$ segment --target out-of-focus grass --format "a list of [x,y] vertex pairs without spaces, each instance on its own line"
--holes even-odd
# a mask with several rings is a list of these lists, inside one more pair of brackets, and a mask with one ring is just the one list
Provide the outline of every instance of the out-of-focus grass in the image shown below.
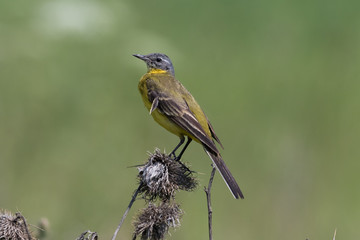
[[[52,239],[73,239],[83,231],[89,229],[98,231],[101,238],[108,238],[112,235],[136,185],[135,178],[136,170],[127,167],[141,163],[155,146],[171,150],[178,140],[154,123],[143,106],[136,88],[138,80],[147,68],[130,54],[137,53],[164,52],[173,59],[176,75],[195,96],[211,120],[225,147],[222,154],[244,191],[245,201],[234,201],[220,178],[216,176],[213,188],[214,238],[221,239],[225,234],[230,239],[330,239],[334,227],[345,240],[359,238],[357,227],[360,220],[359,162],[360,110],[360,30],[359,3],[355,1],[227,1],[223,2],[163,1],[142,2],[126,1],[37,1],[1,1],[0,9],[0,207],[14,211],[19,210],[34,224],[42,216],[49,217]],[[171,239],[207,239],[207,231],[205,195],[200,187],[195,193],[181,193],[178,200],[185,211],[181,228],[174,233]],[[206,184],[210,173],[209,161],[199,145],[193,143],[183,158],[192,164],[192,168],[204,174],[199,176],[202,184]],[[130,217],[119,234],[119,238],[128,238],[131,233]],[[144,204],[135,202],[131,215]]]

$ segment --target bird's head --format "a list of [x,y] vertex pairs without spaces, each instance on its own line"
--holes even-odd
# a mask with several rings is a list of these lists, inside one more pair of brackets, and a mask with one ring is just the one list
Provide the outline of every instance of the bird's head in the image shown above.
[[170,59],[167,55],[159,53],[153,53],[146,55],[134,54],[133,56],[138,58],[142,60],[146,63],[149,70],[154,69],[159,69],[167,71],[173,75],[174,77],[174,69],[172,63]]

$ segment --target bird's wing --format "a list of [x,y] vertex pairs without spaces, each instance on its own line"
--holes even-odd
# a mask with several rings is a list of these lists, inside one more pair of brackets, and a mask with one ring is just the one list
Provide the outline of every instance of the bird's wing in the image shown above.
[[214,129],[211,124],[209,120],[207,118],[207,122],[211,133],[211,135],[219,144],[222,148],[223,150],[224,148],[220,140],[215,133]]
[[187,132],[196,138],[208,149],[215,154],[219,153],[214,143],[204,130],[199,121],[192,112],[189,107],[185,99],[180,95],[175,92],[171,92],[171,90],[158,87],[153,81],[149,80],[147,83],[148,94],[148,98],[152,105],[152,111],[155,110],[154,106],[156,106],[156,109],[162,114],[166,116],[169,120],[173,122],[179,126]]

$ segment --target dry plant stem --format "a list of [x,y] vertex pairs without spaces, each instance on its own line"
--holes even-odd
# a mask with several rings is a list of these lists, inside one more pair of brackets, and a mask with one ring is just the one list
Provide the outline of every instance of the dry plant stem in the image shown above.
[[130,202],[121,220],[117,228],[114,233],[113,238],[112,236],[112,240],[115,240],[118,232],[120,229],[130,209],[135,201],[138,194],[139,193],[142,186],[142,183],[140,183],[138,188],[134,193]]
[[206,194],[207,200],[208,213],[208,217],[209,235],[209,240],[212,240],[212,215],[211,198],[211,189],[213,180],[216,170],[215,166],[212,165],[212,170],[211,175],[209,181],[208,187],[204,189],[204,190]]

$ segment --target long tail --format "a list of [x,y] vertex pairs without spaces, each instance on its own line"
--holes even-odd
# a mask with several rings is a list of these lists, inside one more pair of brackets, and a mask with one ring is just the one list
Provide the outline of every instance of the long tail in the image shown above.
[[237,200],[240,197],[242,200],[244,197],[235,179],[232,175],[230,171],[227,167],[225,163],[222,159],[220,155],[221,154],[215,154],[210,151],[208,151],[205,146],[204,149],[205,151],[212,160],[216,167],[219,171],[222,177],[233,195]]

